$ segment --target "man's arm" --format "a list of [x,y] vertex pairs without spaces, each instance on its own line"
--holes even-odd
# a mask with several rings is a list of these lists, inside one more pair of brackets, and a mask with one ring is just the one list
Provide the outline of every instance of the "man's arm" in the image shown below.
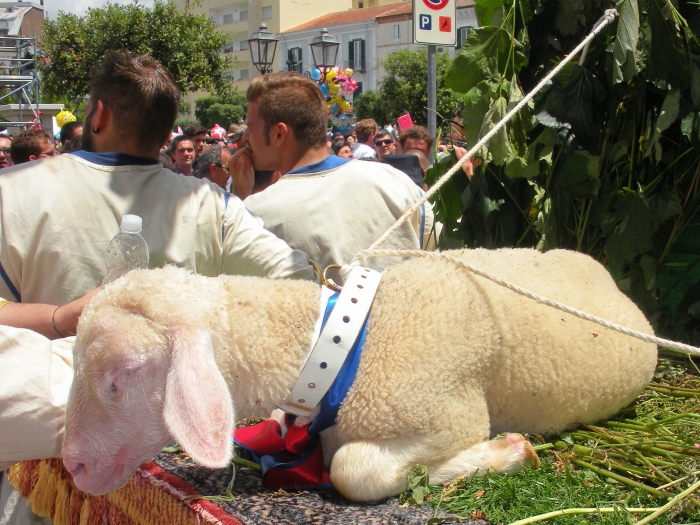
[[0,471],[19,461],[55,457],[60,457],[64,426],[65,410],[73,375],[72,362],[73,337],[53,342],[33,331],[0,326],[0,408],[0,442]]
[[305,279],[318,282],[318,278],[310,265],[307,254],[299,250],[293,250],[288,244],[266,229],[261,219],[252,215],[245,207],[241,200],[231,195],[224,216],[223,252],[221,273],[259,276],[273,278]]
[[55,339],[75,335],[79,318],[84,308],[100,288],[96,288],[75,301],[62,306],[43,304],[30,304],[7,302],[0,300],[0,325],[4,325],[32,330],[49,339]]

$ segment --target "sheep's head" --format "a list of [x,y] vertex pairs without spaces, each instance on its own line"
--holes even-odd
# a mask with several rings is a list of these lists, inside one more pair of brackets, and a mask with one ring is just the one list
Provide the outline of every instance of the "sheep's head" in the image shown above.
[[65,435],[62,454],[65,465],[79,489],[94,494],[102,494],[121,487],[144,461],[151,460],[170,440],[175,439],[196,462],[211,468],[225,467],[231,459],[231,437],[234,417],[230,394],[215,362],[211,337],[207,331],[176,323],[172,319],[156,321],[138,308],[118,306],[103,297],[109,288],[96,297],[81,319],[74,349],[74,378],[67,407]]

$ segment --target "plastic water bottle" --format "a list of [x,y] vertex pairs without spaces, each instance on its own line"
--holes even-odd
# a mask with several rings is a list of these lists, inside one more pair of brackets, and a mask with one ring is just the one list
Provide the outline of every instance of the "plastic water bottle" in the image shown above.
[[119,233],[115,235],[107,247],[106,260],[107,273],[102,282],[102,286],[119,278],[134,269],[148,269],[149,255],[148,247],[144,239],[140,234],[142,227],[142,218],[136,215],[128,214],[122,217]]

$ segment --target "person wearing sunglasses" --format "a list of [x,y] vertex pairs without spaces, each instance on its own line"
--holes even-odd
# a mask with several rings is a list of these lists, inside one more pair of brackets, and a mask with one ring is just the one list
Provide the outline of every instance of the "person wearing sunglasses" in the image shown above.
[[195,171],[196,178],[205,178],[227,191],[231,190],[231,179],[229,173],[229,169],[228,162],[231,156],[230,151],[217,145],[204,150],[200,155],[198,161],[198,165]]
[[31,129],[22,131],[14,137],[10,147],[10,156],[14,165],[54,156],[56,155],[53,139],[49,133],[41,129]]
[[0,169],[6,168],[12,165],[10,154],[11,144],[11,139],[6,136],[0,136]]
[[378,160],[382,163],[384,160],[384,156],[394,154],[396,149],[396,144],[391,134],[387,131],[382,129],[383,130],[378,131],[374,138],[374,148],[376,152]]

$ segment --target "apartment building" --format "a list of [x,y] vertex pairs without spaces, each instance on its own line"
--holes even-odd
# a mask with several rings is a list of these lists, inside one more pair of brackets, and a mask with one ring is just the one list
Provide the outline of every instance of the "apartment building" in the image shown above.
[[[340,44],[336,64],[345,68],[349,67],[355,71],[353,77],[358,83],[359,87],[355,94],[365,91],[377,89],[386,73],[382,65],[383,60],[391,53],[401,49],[419,50],[425,47],[425,44],[413,44],[412,2],[391,2],[384,5],[326,14],[283,32],[278,35],[280,40],[279,51],[281,57],[287,59],[287,69],[299,71],[310,75],[314,68],[309,45],[314,37],[318,36],[324,27]],[[478,26],[476,19],[473,0],[457,0],[456,9],[457,46],[440,46],[437,51],[446,51],[452,54],[462,45],[470,28]]]
[[[278,35],[283,32],[319,16],[330,12],[351,9],[352,0],[277,0],[201,0],[197,2],[190,0],[169,0],[182,9],[188,9],[197,14],[204,14],[214,21],[220,30],[229,35],[229,41],[222,51],[232,59],[231,69],[225,75],[239,91],[245,92],[251,79],[259,74],[255,67],[251,62],[247,39],[259,28],[261,23],[265,23],[269,31]],[[286,56],[282,56],[278,47],[273,72],[286,69]],[[188,118],[194,118],[194,100],[208,94],[201,92],[189,94],[186,98],[192,108]]]

